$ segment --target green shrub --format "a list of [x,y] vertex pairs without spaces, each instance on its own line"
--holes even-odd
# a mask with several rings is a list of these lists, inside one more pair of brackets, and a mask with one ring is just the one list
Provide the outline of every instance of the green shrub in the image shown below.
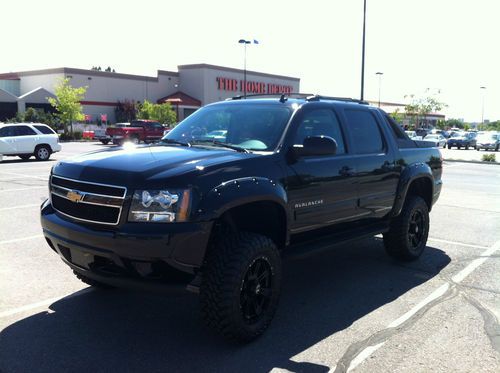
[[482,159],[482,161],[487,162],[496,162],[496,159],[495,154],[483,154]]

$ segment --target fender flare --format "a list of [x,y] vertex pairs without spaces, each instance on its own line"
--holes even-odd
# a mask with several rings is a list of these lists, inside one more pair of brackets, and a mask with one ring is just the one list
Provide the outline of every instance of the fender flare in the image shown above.
[[284,187],[276,181],[268,178],[254,176],[234,179],[222,183],[215,187],[202,197],[198,204],[196,213],[199,220],[205,221],[218,219],[227,211],[233,208],[254,202],[274,202],[283,208],[286,218],[287,231],[291,220],[291,212],[288,206],[288,201],[287,194]]
[[431,200],[434,193],[434,180],[431,168],[428,164],[422,162],[413,164],[405,168],[401,174],[397,189],[395,201],[391,216],[398,216],[401,212],[410,186],[415,180],[423,178],[430,180],[431,190]]

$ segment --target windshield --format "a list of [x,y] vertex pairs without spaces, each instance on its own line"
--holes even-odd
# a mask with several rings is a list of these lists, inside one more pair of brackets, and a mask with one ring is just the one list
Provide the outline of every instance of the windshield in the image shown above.
[[497,135],[495,134],[482,134],[478,136],[478,140],[495,140],[497,139]]
[[275,149],[279,141],[292,112],[289,107],[284,106],[241,103],[243,104],[221,104],[202,108],[188,117],[167,134],[163,139],[172,140],[195,145],[201,143],[214,144],[221,143],[255,151],[270,151]]

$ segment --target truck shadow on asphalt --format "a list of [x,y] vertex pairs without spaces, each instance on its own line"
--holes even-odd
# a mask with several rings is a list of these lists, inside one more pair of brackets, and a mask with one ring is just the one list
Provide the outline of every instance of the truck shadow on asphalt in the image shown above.
[[[380,239],[372,238],[336,248],[332,251],[300,260],[287,260],[284,264],[284,279],[279,309],[271,326],[264,336],[249,345],[236,345],[228,343],[204,327],[199,313],[197,296],[187,293],[174,296],[162,296],[121,291],[94,291],[63,299],[52,304],[49,312],[38,313],[12,324],[0,333],[0,370],[6,372],[35,371],[39,372],[162,371],[189,372],[193,371],[214,372],[266,372],[275,367],[298,372],[328,372],[328,366],[292,361],[293,357],[328,337],[347,328],[360,319],[434,277],[450,263],[450,258],[440,249],[428,247],[420,261],[401,265],[386,256]],[[349,345],[339,345],[340,357]]]

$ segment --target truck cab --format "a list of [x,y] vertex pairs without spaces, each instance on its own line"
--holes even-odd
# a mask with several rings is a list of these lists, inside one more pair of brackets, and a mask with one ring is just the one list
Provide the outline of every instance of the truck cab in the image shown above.
[[49,245],[81,280],[94,286],[130,287],[145,290],[169,290],[182,287],[200,294],[202,312],[208,324],[230,339],[248,341],[262,334],[271,322],[277,307],[280,292],[282,256],[332,249],[337,244],[382,233],[387,253],[396,259],[405,261],[418,259],[424,251],[429,230],[429,214],[441,191],[442,158],[439,150],[415,142],[384,112],[359,100],[314,96],[295,97],[280,95],[274,98],[235,99],[206,106],[185,119],[156,144],[124,149],[114,148],[61,161],[53,168],[50,179],[50,199],[43,204],[41,214],[43,231]]

